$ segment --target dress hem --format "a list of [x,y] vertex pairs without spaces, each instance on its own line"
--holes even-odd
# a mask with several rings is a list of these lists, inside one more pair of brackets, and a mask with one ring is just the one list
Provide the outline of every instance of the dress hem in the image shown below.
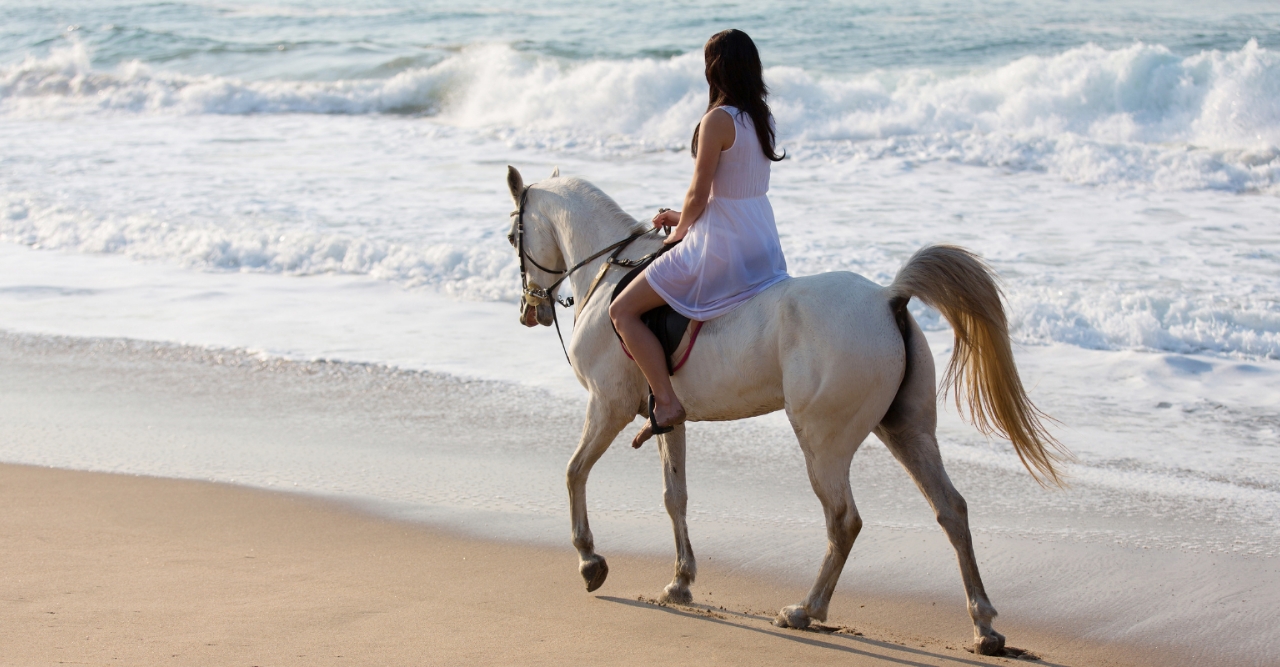
[[676,302],[667,291],[649,279],[647,266],[642,276],[653,290],[674,310],[693,321],[706,322],[729,313],[761,292],[791,277],[789,274],[778,275],[762,283],[722,300],[714,307],[697,311],[688,310]]

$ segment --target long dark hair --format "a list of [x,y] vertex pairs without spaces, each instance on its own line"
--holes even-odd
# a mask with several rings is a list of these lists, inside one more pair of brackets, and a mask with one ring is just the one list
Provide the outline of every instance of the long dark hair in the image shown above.
[[[785,156],[785,151],[781,156],[775,152],[775,133],[770,121],[770,111],[766,101],[768,90],[762,79],[762,67],[758,51],[754,43],[746,33],[736,29],[730,29],[714,34],[704,46],[705,76],[710,87],[708,111],[720,106],[733,106],[751,116],[764,156],[773,161],[781,161]],[[696,158],[700,123],[693,133],[691,152]]]

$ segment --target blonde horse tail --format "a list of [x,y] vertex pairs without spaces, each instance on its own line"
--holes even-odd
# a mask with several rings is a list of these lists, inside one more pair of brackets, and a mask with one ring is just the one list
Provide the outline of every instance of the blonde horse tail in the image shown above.
[[955,338],[953,355],[942,380],[944,395],[954,389],[956,404],[962,415],[966,412],[961,399],[967,397],[969,421],[985,435],[995,434],[1009,439],[1022,462],[1038,483],[1064,486],[1064,478],[1057,465],[1072,458],[1069,451],[1048,432],[1044,422],[1053,420],[1032,403],[1027,395],[1014,363],[1001,293],[994,271],[977,255],[957,246],[938,245],[924,247],[915,253],[901,269],[888,289],[890,300],[897,316],[913,295],[941,312],[953,327]]

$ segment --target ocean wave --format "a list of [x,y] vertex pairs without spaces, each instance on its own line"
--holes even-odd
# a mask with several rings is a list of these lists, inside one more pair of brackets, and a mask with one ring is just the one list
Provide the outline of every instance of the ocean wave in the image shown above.
[[487,244],[466,243],[400,243],[336,233],[326,234],[273,226],[176,224],[144,213],[120,216],[36,200],[26,195],[0,193],[0,240],[38,248],[96,254],[120,254],[138,260],[176,262],[191,268],[218,271],[241,271],[292,275],[343,274],[364,275],[409,287],[430,287],[457,298],[492,301],[519,299],[519,269],[506,242]]
[[[0,193],[0,241],[74,252],[121,254],[139,260],[177,262],[194,269],[270,273],[289,275],[342,274],[365,275],[411,288],[428,287],[459,299],[514,302],[519,299],[518,265],[505,240],[495,237],[485,242],[398,242],[246,224],[242,226],[180,225],[142,214],[123,216],[102,214],[19,195]],[[1207,353],[1240,358],[1280,358],[1280,306],[1271,295],[1237,295],[1206,285],[1196,290],[1101,286],[1066,289],[1014,280],[1006,286],[1010,329],[1016,341],[1025,344],[1061,343],[1099,350],[1150,350],[1181,353]],[[870,260],[849,267],[887,285],[902,259],[878,250]],[[950,325],[934,310],[914,300],[910,309],[925,330],[945,330]],[[792,263],[802,276],[823,265],[804,249],[793,249]]]
[[1008,291],[1010,329],[1017,339],[1025,343],[1064,343],[1089,349],[1108,350],[1138,349],[1186,354],[1205,353],[1236,357],[1280,359],[1280,306],[1273,297],[1258,295],[1235,296],[1185,291],[1173,294],[1152,290],[1126,290],[1121,286],[1090,289],[1065,290],[1018,284]]
[[[1208,51],[1184,58],[1159,45],[1137,44],[1113,51],[1089,44],[1051,56],[1027,56],[996,68],[948,76],[930,70],[880,71],[853,76],[824,76],[793,67],[774,67],[766,72],[782,143],[796,159],[857,159],[944,160],[1016,170],[1042,171],[1085,184],[1138,184],[1164,188],[1280,192],[1280,55],[1250,42],[1234,52]],[[15,117],[86,113],[247,114],[420,114],[451,125],[479,130],[513,144],[558,150],[631,151],[683,149],[706,102],[699,54],[662,59],[563,61],[522,52],[504,44],[474,44],[430,67],[410,66],[387,78],[328,81],[256,81],[164,71],[134,60],[107,72],[94,69],[86,46],[74,42],[42,58],[31,57],[0,71],[0,113]]]

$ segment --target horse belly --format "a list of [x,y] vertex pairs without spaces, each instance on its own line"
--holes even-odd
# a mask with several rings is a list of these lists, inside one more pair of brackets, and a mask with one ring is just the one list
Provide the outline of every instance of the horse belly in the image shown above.
[[764,292],[730,314],[707,323],[684,367],[672,378],[674,386],[692,421],[732,420],[764,414],[781,409],[816,409],[836,413],[851,412],[883,402],[886,409],[901,380],[906,355],[902,340],[879,287],[851,274],[829,274],[788,280]]
[[705,342],[701,336],[684,366],[672,377],[673,385],[685,408],[689,419],[696,421],[719,421],[740,419],[769,413],[784,408],[783,387],[776,348],[762,344],[763,341],[746,341],[741,337],[732,337],[745,344],[733,345],[724,336],[710,336]]
[[779,328],[775,317],[783,290],[778,288],[792,281],[785,281],[756,296],[730,313],[705,323],[685,365],[672,377],[673,385],[690,419],[698,421],[716,421],[740,419],[769,413],[783,408],[785,403],[778,345]]

